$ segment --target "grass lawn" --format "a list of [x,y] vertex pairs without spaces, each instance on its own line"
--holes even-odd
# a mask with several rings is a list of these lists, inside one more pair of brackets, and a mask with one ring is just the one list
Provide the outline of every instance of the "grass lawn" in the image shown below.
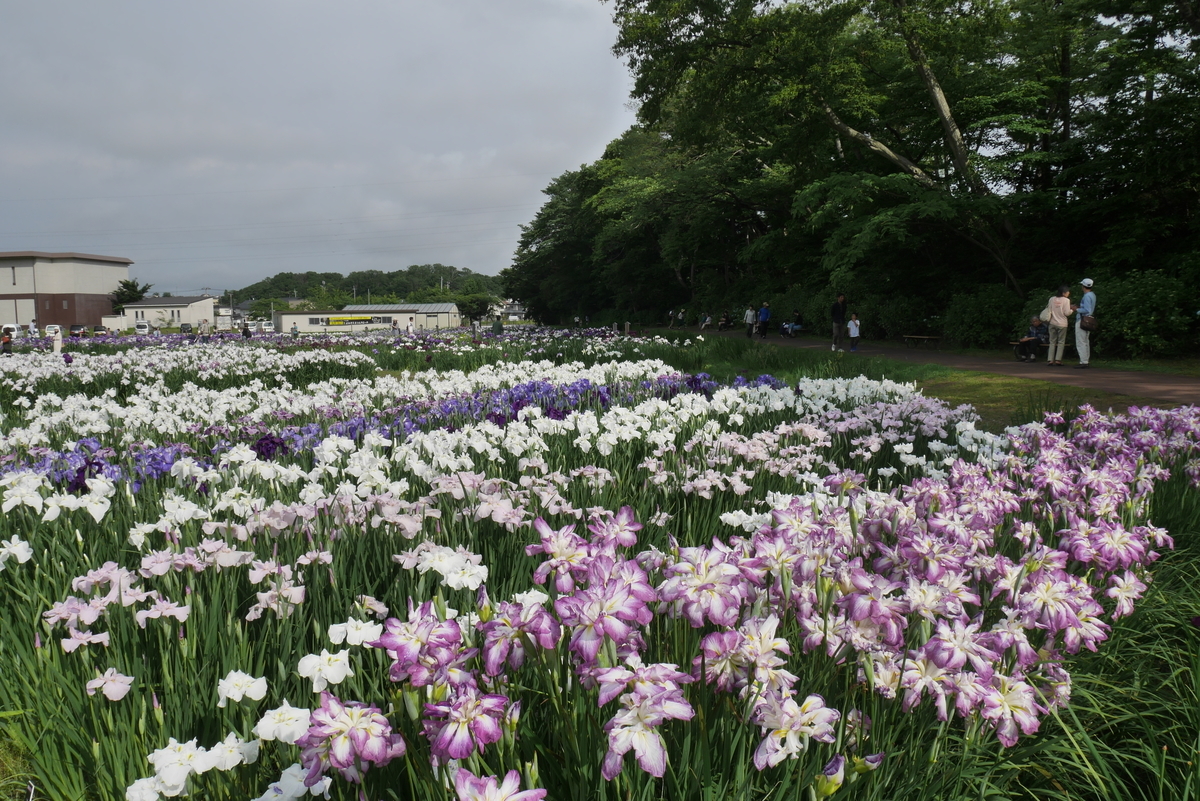
[[1088,403],[1100,410],[1122,412],[1133,406],[1163,406],[1163,401],[1081,388],[1040,384],[1032,389],[1028,380],[1010,376],[957,370],[951,375],[920,379],[916,382],[926,395],[940,398],[954,405],[972,404],[981,416],[981,427],[998,434],[1006,427],[1038,420],[1047,412],[1066,412]]
[[[719,380],[728,381],[740,374],[751,378],[767,372],[790,383],[804,376],[825,377],[852,377],[860,374],[872,379],[889,379],[902,382],[915,382],[927,395],[940,398],[954,405],[971,404],[981,416],[981,427],[998,434],[1006,427],[1041,420],[1046,412],[1069,412],[1087,403],[1101,410],[1125,411],[1131,406],[1165,406],[1162,401],[1128,395],[1049,384],[1018,377],[959,369],[937,364],[921,364],[891,359],[886,356],[852,356],[816,350],[781,347],[740,338],[707,338],[705,348],[674,353],[654,351],[653,355],[689,372],[708,372]],[[679,336],[673,332],[660,333]]]

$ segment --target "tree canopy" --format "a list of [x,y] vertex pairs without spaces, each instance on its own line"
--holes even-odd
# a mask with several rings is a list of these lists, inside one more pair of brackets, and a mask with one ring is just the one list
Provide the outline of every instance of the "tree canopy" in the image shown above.
[[561,175],[546,188],[547,202],[524,230],[512,266],[503,273],[506,290],[540,319],[560,322],[577,314],[659,320],[673,306],[709,312],[770,298],[822,323],[833,295],[844,290],[875,333],[958,333],[946,328],[985,316],[997,321],[966,337],[983,344],[1006,337],[1024,309],[1058,284],[1092,276],[1099,286],[1144,273],[1156,276],[1131,286],[1165,282],[1175,314],[1190,302],[1186,288],[1200,278],[1200,155],[1195,132],[1200,121],[1200,41],[1194,5],[1184,0],[828,0],[820,3],[771,0],[613,0],[618,37],[614,50],[631,66],[640,123],[609,146],[598,161]]
[[113,314],[120,314],[123,310],[125,304],[132,303],[144,299],[147,294],[152,287],[150,283],[140,284],[135,279],[123,279],[118,282],[117,289],[110,295],[113,305]]
[[498,277],[475,273],[468,269],[436,264],[413,265],[403,269],[387,272],[376,270],[357,271],[346,274],[309,272],[303,273],[284,272],[234,291],[235,297],[241,300],[295,297],[313,301],[326,308],[330,304],[358,302],[366,304],[368,296],[371,302],[430,302],[460,294],[499,294],[501,287]]

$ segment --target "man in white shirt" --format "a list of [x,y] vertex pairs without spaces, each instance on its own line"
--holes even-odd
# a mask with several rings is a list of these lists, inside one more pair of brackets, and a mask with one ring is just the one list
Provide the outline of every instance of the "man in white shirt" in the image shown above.
[[757,321],[757,316],[755,311],[752,306],[748,305],[744,315],[744,322],[746,325],[746,332],[747,338],[752,338]]

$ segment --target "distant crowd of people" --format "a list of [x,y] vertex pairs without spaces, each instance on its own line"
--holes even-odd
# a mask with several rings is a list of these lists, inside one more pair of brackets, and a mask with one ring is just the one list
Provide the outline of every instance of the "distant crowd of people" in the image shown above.
[[[1048,301],[1046,307],[1040,315],[1030,318],[1028,331],[1016,343],[1017,357],[1024,362],[1037,362],[1042,347],[1048,348],[1047,365],[1063,366],[1062,357],[1066,344],[1070,315],[1075,315],[1075,346],[1079,359],[1078,370],[1089,367],[1091,351],[1091,336],[1099,328],[1095,317],[1097,302],[1093,279],[1085,278],[1080,283],[1082,296],[1077,304],[1070,303],[1071,287],[1063,284]],[[849,311],[845,293],[838,293],[830,309],[831,352],[843,352],[848,344],[850,352],[858,351],[862,330],[858,313]],[[772,311],[769,303],[764,301],[756,311],[753,304],[748,304],[741,318],[747,338],[766,338],[772,321]],[[712,315],[703,312],[691,318],[685,308],[668,312],[668,328],[683,328],[690,319],[697,319],[701,332],[712,324]],[[790,318],[779,325],[779,333],[786,337],[793,337],[805,330],[799,310],[793,309]],[[717,331],[732,330],[736,324],[729,311],[723,311],[716,324]]]
[[[851,351],[857,351],[861,333],[861,324],[856,313],[847,313],[845,294],[839,294],[831,309],[833,340],[830,348],[835,351],[842,350],[843,344],[848,337]],[[742,315],[741,322],[744,326],[747,338],[758,336],[763,339],[767,337],[772,321],[772,310],[769,302],[764,301],[758,309],[749,303]],[[795,337],[805,330],[801,312],[793,308],[789,317],[779,324],[779,333],[785,337]],[[688,312],[684,309],[668,311],[668,329],[684,328],[689,319]],[[736,324],[732,315],[726,309],[715,324],[718,331],[733,330]],[[712,315],[702,312],[697,317],[701,332],[712,324]]]

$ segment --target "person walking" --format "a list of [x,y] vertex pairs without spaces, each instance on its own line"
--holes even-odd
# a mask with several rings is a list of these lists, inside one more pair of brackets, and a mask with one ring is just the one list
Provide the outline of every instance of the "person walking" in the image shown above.
[[757,317],[752,305],[748,304],[743,317],[746,328],[746,334],[747,338],[752,338]]
[[1047,366],[1063,366],[1061,359],[1066,342],[1066,333],[1069,322],[1068,317],[1074,310],[1069,301],[1070,289],[1068,285],[1061,285],[1055,296],[1051,298],[1047,307],[1050,312],[1049,318],[1050,333],[1049,340],[1050,344],[1047,362]]
[[52,343],[53,353],[57,354],[61,353],[63,341],[61,326],[55,330],[52,339]]
[[843,293],[839,293],[831,307],[832,337],[831,351],[842,351],[843,338],[846,330],[846,316],[847,310],[846,297]]
[[1076,325],[1076,348],[1079,359],[1076,369],[1085,369],[1089,367],[1090,357],[1090,336],[1091,330],[1084,328],[1086,318],[1094,317],[1097,301],[1097,297],[1093,289],[1094,281],[1088,277],[1080,281],[1084,293],[1077,308]]
[[850,318],[847,324],[851,352],[857,352],[860,335],[860,324],[856,313],[851,313]]
[[410,316],[407,323],[406,328],[406,333],[411,337],[415,332],[415,326],[414,317]]
[[758,312],[758,318],[759,334],[762,339],[766,338],[771,315],[771,311],[768,303],[764,301]]

